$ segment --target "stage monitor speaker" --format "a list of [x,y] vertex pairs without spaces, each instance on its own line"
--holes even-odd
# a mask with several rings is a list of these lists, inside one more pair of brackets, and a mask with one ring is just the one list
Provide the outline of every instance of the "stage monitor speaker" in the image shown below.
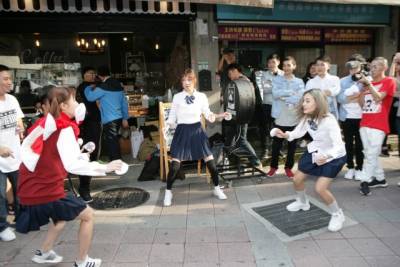
[[198,75],[199,79],[199,91],[212,91],[212,90],[211,71],[203,69],[204,70],[199,71]]

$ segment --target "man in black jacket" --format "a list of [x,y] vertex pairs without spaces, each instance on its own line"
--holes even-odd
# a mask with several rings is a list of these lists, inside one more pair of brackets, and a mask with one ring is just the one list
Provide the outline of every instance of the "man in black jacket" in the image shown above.
[[[101,130],[101,117],[97,102],[89,102],[86,97],[84,93],[84,89],[88,86],[96,83],[96,70],[92,67],[85,67],[82,72],[83,82],[78,86],[77,91],[77,100],[80,102],[85,104],[87,113],[83,122],[80,128],[80,136],[83,140],[83,145],[89,142],[93,142],[96,146],[95,150],[90,154],[90,161],[96,161],[98,157],[99,148],[100,144]],[[79,193],[82,199],[88,203],[92,202],[93,200],[90,194],[90,188],[91,176],[79,176],[80,185],[79,186]]]

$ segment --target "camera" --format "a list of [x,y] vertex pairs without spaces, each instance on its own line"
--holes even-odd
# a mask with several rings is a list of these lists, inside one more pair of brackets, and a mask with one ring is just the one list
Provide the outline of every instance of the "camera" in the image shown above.
[[369,76],[369,72],[368,72],[364,70],[359,71],[361,72],[356,73],[351,76],[351,79],[356,82],[363,78],[364,77],[365,77]]
[[357,82],[358,81],[364,77],[370,76],[369,75],[369,68],[367,64],[363,63],[361,63],[361,70],[357,73],[353,74],[351,77],[352,80]]

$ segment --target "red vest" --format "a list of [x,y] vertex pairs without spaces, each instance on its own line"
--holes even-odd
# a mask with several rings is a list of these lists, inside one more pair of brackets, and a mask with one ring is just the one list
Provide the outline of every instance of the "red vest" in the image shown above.
[[18,196],[22,205],[33,205],[42,204],[58,200],[65,197],[64,186],[64,180],[67,176],[67,173],[62,163],[57,147],[57,143],[61,129],[58,129],[44,142],[42,151],[34,172],[30,172],[22,162],[19,170],[18,187]]

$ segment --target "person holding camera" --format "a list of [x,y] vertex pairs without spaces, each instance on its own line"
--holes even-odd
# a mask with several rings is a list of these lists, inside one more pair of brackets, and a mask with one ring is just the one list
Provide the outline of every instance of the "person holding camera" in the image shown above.
[[322,90],[327,97],[329,106],[329,111],[338,119],[338,111],[336,97],[340,91],[340,81],[338,77],[333,75],[329,74],[331,60],[329,56],[321,56],[316,59],[316,64],[317,76],[307,82],[306,87],[306,91],[312,89],[318,89]]
[[385,72],[388,68],[388,63],[386,59],[382,57],[376,57],[371,63],[370,70],[372,82],[363,74],[358,82],[362,85],[362,89],[359,95],[359,102],[363,112],[360,124],[360,134],[363,145],[365,161],[363,167],[361,176],[360,193],[366,196],[371,194],[370,188],[383,187],[387,187],[388,185],[385,179],[384,172],[379,162],[379,156],[381,151],[381,147],[386,134],[390,133],[389,120],[389,114],[391,106],[396,89],[396,81],[391,77],[386,77]]
[[[361,73],[366,63],[365,59],[360,55],[353,55],[345,65],[350,74],[340,80],[341,88],[339,95],[336,97],[339,104],[339,120],[343,129],[347,158],[347,166],[348,170],[343,177],[346,179],[351,179],[360,180],[364,157],[363,154],[363,148],[359,131],[362,114],[362,110],[358,102],[358,95],[362,87],[357,81],[361,77]],[[356,161],[356,166],[354,166],[354,156]]]

